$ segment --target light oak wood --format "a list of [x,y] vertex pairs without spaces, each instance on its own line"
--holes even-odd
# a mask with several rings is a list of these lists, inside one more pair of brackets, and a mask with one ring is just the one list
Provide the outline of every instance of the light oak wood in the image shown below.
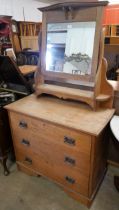
[[96,97],[96,101],[103,102],[105,102],[107,99],[107,102],[110,98],[110,95],[107,95],[101,94]]
[[[31,121],[31,117],[19,114],[12,112],[10,112],[10,117],[12,120],[13,130],[14,128],[15,134],[17,131],[18,136],[21,136],[21,130],[23,134],[23,135],[27,135],[29,137],[34,134],[34,138],[41,138],[46,139],[46,137],[49,139],[50,143],[54,143],[56,139],[58,141],[58,145],[63,145],[63,147],[69,147],[69,145],[65,144],[65,146],[64,145],[64,137],[66,136],[71,138],[75,140],[75,144],[74,147],[71,147],[72,151],[74,149],[78,151],[76,152],[83,152],[86,154],[88,154],[90,150],[91,142],[91,136],[84,133],[78,131],[78,132],[72,129],[71,131],[69,128],[62,126],[59,125],[58,127],[51,122],[51,124],[43,120],[36,119],[32,119]],[[21,128],[19,125],[19,124],[22,120],[25,122],[27,122],[27,128],[25,128],[21,129]],[[28,135],[28,129],[30,133]],[[38,130],[39,130],[39,132],[35,132]],[[17,139],[17,136],[16,137]]]
[[[64,7],[65,3],[65,2],[59,5],[61,6],[58,8],[56,7],[60,4],[56,5],[56,6],[54,10],[53,10],[49,8],[46,9],[46,8],[40,8],[41,11],[43,11],[43,15],[42,32],[42,44],[41,63],[41,75],[45,76],[44,77],[44,79],[47,75],[49,78],[53,76],[55,80],[56,77],[64,79],[64,78],[67,79],[68,78],[73,80],[90,81],[94,81],[96,72],[97,70],[98,56],[100,37],[100,32],[102,25],[101,20],[102,20],[103,4],[100,4],[99,8],[94,2],[94,7],[89,6],[89,5],[84,3],[82,4],[78,2],[77,3],[77,10],[75,7],[76,5],[72,6],[72,4],[71,2],[67,4],[67,11],[70,5],[71,6],[73,10],[74,7],[74,18],[72,19],[66,19],[66,17],[65,13],[62,8]],[[45,61],[46,53],[46,46],[47,28],[47,24],[50,23],[61,23],[66,22],[64,23],[73,22],[87,22],[90,21],[95,21],[96,23],[96,34],[94,40],[94,49],[93,53],[92,64],[91,75],[84,75],[86,76],[78,75],[74,75],[62,73],[54,72],[56,73],[49,71],[51,72],[46,71],[46,59]],[[82,8],[82,9],[79,8],[83,7]],[[76,13],[75,10],[75,9],[76,9]],[[53,12],[53,16],[52,14]]]
[[[24,165],[20,163],[20,165],[18,162],[17,166],[18,170],[19,170],[25,173],[30,176],[38,176],[34,170],[30,170],[30,168],[25,166]],[[40,175],[39,174],[39,176],[40,176]]]
[[[21,115],[14,113],[10,113],[10,117],[12,120],[12,126],[11,124],[13,135],[14,145],[15,149],[16,147],[20,149],[21,151],[22,147],[26,152],[34,150],[34,154],[41,155],[43,159],[47,160],[47,158],[53,163],[57,164],[55,163],[61,164],[65,166],[68,165],[71,169],[80,171],[85,174],[89,176],[90,160],[90,155],[89,155],[91,147],[91,137],[85,134],[84,134],[66,129],[61,128],[44,122],[33,119],[32,118],[32,122],[29,117],[23,116],[21,117]],[[69,137],[75,140],[75,145],[69,145],[64,142],[64,138],[65,136]],[[19,123],[21,119],[25,121],[28,125],[28,129],[22,129],[19,127]],[[74,160],[75,160],[75,164],[71,164],[65,161],[66,157],[68,157]],[[28,141],[29,145],[22,144],[24,139]],[[57,156],[57,161],[52,155],[52,153]],[[37,128],[38,130],[40,132],[37,132]],[[59,152],[60,149],[60,154]]]
[[22,65],[24,66],[19,66],[19,68],[22,74],[25,75],[29,74],[30,73],[34,73],[36,70],[37,66],[33,65]]
[[38,45],[38,36],[20,36],[22,50],[26,48],[31,48],[33,50],[37,50],[35,51],[39,50]]
[[[65,99],[71,99],[85,102],[89,105],[95,110],[99,107],[105,107],[112,108],[113,102],[113,89],[106,79],[106,73],[107,67],[106,60],[103,58],[104,54],[104,37],[103,32],[101,36],[102,21],[103,13],[103,7],[108,3],[106,2],[64,2],[62,3],[39,9],[43,12],[42,37],[41,35],[42,40],[41,47],[40,45],[41,50],[41,54],[40,58],[39,67],[35,76],[35,88],[37,96],[43,94],[49,94]],[[72,22],[82,22],[95,21],[96,25],[94,43],[92,60],[91,75],[84,75],[86,76],[79,75],[75,75],[58,72],[46,71],[46,64],[47,28],[47,23],[67,23]],[[82,83],[85,88],[85,83],[94,83],[94,88],[90,91],[84,89],[80,91]],[[76,83],[80,86],[77,87],[73,84]],[[73,12],[69,11],[71,7]],[[51,84],[47,84],[49,80]],[[69,89],[69,83],[71,86]],[[62,9],[65,8],[65,11]],[[90,90],[90,84],[89,87]],[[80,83],[81,80],[81,85]]]
[[113,88],[115,92],[119,92],[119,81],[109,80],[108,81]]
[[59,86],[47,84],[41,84],[40,86],[39,84],[36,90],[36,94],[38,95],[44,93],[56,96],[59,98],[66,99],[73,99],[79,101],[85,102],[91,106],[92,108],[94,107],[93,96],[93,92],[89,91],[86,91],[78,89],[71,88]]
[[105,127],[113,115],[115,110],[113,109],[99,109],[95,112],[90,109],[90,107],[86,106],[86,105],[69,101],[65,101],[58,99],[57,99],[50,97],[43,97],[43,96],[38,98],[33,94],[23,99],[22,99],[14,103],[10,104],[6,106],[7,109],[13,111],[38,119],[45,120],[43,121],[54,123],[52,124],[58,125],[69,128],[86,133],[91,134],[95,136],[99,135],[104,127]]
[[109,135],[108,131],[109,127],[106,127],[108,128],[102,131],[102,132],[97,138],[93,137],[92,138],[92,151],[93,155],[91,159],[91,163],[90,178],[91,176],[90,183],[90,187],[89,195],[91,196],[95,190],[96,189],[98,189],[100,183],[104,176],[106,170],[107,160],[107,147],[109,138],[108,135]]
[[[63,167],[63,165],[61,164],[56,164],[50,163],[50,162],[47,158],[47,161],[42,158],[40,157],[42,156],[37,155],[34,153],[32,152],[31,154],[30,152],[26,154],[25,150],[20,150],[16,148],[16,157],[17,161],[21,163],[25,166],[31,168],[29,169],[36,171],[38,175],[39,174],[43,176],[47,177],[52,180],[56,181],[56,182],[66,186],[68,188],[72,190],[83,194],[86,196],[88,195],[88,176],[84,176],[84,174],[79,173],[74,170],[71,170],[70,167]],[[68,183],[65,178],[68,176],[74,180],[74,183]],[[31,161],[32,159],[32,164],[30,164],[24,159],[29,158]]]
[[[35,83],[36,93],[22,99],[5,107],[8,111],[16,158],[19,169],[30,174],[41,175],[58,184],[70,195],[77,200],[89,207],[91,204],[102,181],[107,167],[106,158],[108,139],[108,124],[113,115],[115,110],[112,109],[113,97],[113,89],[106,79],[106,73],[107,65],[106,61],[103,57],[104,51],[104,36],[100,34],[101,28],[101,19],[103,10],[103,6],[107,4],[107,2],[84,2],[77,2],[79,3],[73,2],[60,4],[42,9],[43,13],[42,42],[42,50],[41,50],[39,66],[35,74]],[[46,71],[45,67],[46,39],[46,31],[48,23],[72,22],[87,21],[96,21],[96,30],[92,63],[91,76],[81,76],[56,73]],[[82,85],[84,86],[84,90],[80,90]],[[65,5],[65,11],[61,9]],[[85,84],[81,85],[83,80]],[[74,11],[70,10],[74,7]],[[79,81],[82,80],[80,85]],[[54,95],[54,97],[49,95]]]
[[[102,59],[101,59],[98,72],[96,76],[96,84],[94,93],[95,95],[96,101],[95,108],[98,107],[105,107],[112,108],[113,105],[114,93],[113,87],[111,86],[106,77],[107,66],[107,62],[104,58]],[[100,103],[101,102],[103,103]]]
[[65,188],[64,187],[64,191],[70,196],[74,199],[83,204],[89,208],[90,208],[91,205],[94,198],[90,198],[90,199],[86,197],[81,194],[77,193],[73,191],[70,191]]
[[51,97],[43,97],[36,98],[35,93],[14,103],[10,104],[5,107],[8,110],[13,141],[18,168],[23,171],[30,174],[41,175],[55,182],[63,187],[64,190],[74,198],[82,202],[89,207],[93,200],[103,178],[106,170],[106,152],[108,136],[106,134],[107,129],[106,126],[114,113],[114,109],[99,109],[95,112],[91,110],[89,106],[75,102],[62,100]]

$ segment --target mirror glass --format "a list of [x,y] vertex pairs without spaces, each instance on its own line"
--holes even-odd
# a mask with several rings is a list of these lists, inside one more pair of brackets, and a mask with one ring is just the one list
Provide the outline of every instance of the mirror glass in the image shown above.
[[93,51],[95,32],[96,22],[73,22],[71,23],[58,23],[48,24],[47,27],[47,38],[46,59],[46,71],[60,72],[64,73],[82,75],[90,75],[91,71]]

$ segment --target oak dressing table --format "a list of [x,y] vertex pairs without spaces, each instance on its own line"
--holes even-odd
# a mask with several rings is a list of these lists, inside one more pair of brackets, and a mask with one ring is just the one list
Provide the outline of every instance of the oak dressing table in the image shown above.
[[[41,9],[43,13],[42,44],[41,61],[38,69],[35,75],[35,83],[36,93],[7,106],[12,134],[18,169],[19,169],[31,175],[41,175],[50,179],[57,183],[71,196],[89,207],[93,200],[106,171],[106,153],[108,141],[108,131],[107,126],[114,113],[114,109],[112,109],[113,97],[113,87],[107,82],[105,74],[106,70],[106,62],[103,56],[103,40],[101,37],[101,19],[103,7],[108,2],[83,2],[78,1],[73,3],[69,2],[54,5]],[[90,35],[91,39],[80,40],[81,38],[80,34],[86,37]],[[77,43],[78,39],[80,44]]]

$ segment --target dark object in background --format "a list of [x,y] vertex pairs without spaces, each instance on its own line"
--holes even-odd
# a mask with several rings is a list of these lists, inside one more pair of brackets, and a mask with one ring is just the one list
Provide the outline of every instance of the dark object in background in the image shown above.
[[17,65],[20,65],[18,66],[23,65],[37,65],[38,64],[39,56],[39,52],[38,51],[34,51],[29,49],[25,49],[21,52],[16,54],[17,60]]
[[107,79],[110,80],[117,80],[116,71],[115,67],[114,67],[108,71],[107,72]]
[[13,149],[12,140],[10,130],[8,118],[7,113],[8,112],[4,109],[4,105],[6,105],[26,96],[33,92],[32,86],[31,86],[21,73],[17,65],[16,64],[10,57],[6,56],[0,56],[0,101],[0,161],[2,162],[4,170],[4,174],[7,175],[9,174],[9,171],[7,167],[6,163],[8,156],[9,152],[14,150]]
[[112,133],[111,131],[109,142],[108,151],[108,158],[109,162],[111,162],[119,164],[119,143]]
[[0,52],[3,56],[4,54],[4,53],[7,48],[11,48],[12,46],[12,44],[10,38],[10,20],[4,19],[5,18],[0,18],[0,41],[1,47]]
[[33,89],[26,80],[20,71],[17,65],[16,64],[10,57],[6,56],[0,56],[0,86],[1,88],[9,90],[9,91],[18,93],[22,95],[27,95],[34,91],[33,90]]
[[9,21],[8,21],[1,19],[0,20],[0,36],[8,36],[10,32]]
[[20,66],[27,65],[27,59],[26,55],[23,54],[23,53],[19,53],[16,55],[17,59],[16,62],[17,60],[17,65]]
[[119,176],[114,176],[114,184],[118,192],[119,192]]
[[10,150],[13,150],[12,141],[12,139],[9,125],[8,116],[7,112],[3,107],[11,102],[13,102],[14,96],[14,94],[10,93],[10,94],[6,92],[0,92],[0,161],[2,162],[4,170],[4,175],[6,175],[6,177],[9,173],[9,171],[7,167],[6,163],[8,156],[8,152],[9,154]]
[[110,80],[117,80],[117,75],[116,71],[119,67],[119,53],[117,56],[116,54],[115,60],[115,64],[113,68],[107,71],[107,79]]
[[110,39],[111,38],[107,37],[105,39],[105,44],[110,44]]

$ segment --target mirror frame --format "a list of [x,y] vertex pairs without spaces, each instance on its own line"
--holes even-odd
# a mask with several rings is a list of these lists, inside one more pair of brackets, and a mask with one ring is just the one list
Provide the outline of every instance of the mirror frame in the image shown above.
[[[99,2],[95,1],[97,2],[76,2],[70,3],[72,2],[66,3],[62,3],[39,9],[43,12],[42,33],[42,41],[40,59],[40,65],[39,67],[41,76],[43,77],[43,80],[52,81],[59,81],[73,83],[73,81],[82,81],[90,83],[94,83],[98,66],[99,48],[101,32],[102,27],[103,9],[108,3],[107,1]],[[77,75],[65,73],[46,71],[46,59],[47,39],[47,24],[52,23],[58,23],[85,22],[89,22],[91,21],[95,21],[96,23],[95,35],[94,42],[93,52],[92,61],[92,68],[91,75]]]

